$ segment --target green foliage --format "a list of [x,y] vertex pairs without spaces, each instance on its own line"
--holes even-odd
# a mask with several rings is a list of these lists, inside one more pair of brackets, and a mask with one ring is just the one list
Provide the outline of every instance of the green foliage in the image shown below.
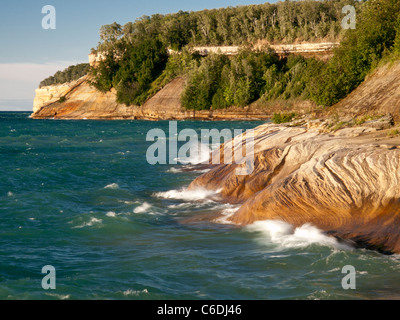
[[144,40],[131,46],[128,46],[122,59],[118,61],[119,68],[112,80],[113,87],[115,87],[117,91],[117,102],[129,105],[133,104],[140,105],[144,103],[148,97],[147,92],[150,88],[153,81],[161,74],[165,67],[168,59],[167,53],[161,42],[156,39],[144,39]]
[[279,58],[272,52],[253,52],[245,49],[237,55],[229,58],[221,55],[210,55],[202,59],[196,68],[195,66],[188,75],[188,84],[182,96],[182,105],[188,109],[219,109],[228,107],[233,105],[243,107],[258,99],[262,93],[265,87],[264,73],[271,67],[276,66],[280,64]]
[[328,106],[333,104],[339,101],[346,96],[360,84],[365,79],[366,75],[374,69],[385,54],[390,54],[391,51],[400,52],[400,0],[369,0],[364,5],[361,12],[357,17],[357,26],[355,30],[348,30],[344,36],[340,46],[335,52],[334,56],[325,67],[316,75],[312,92],[311,97],[317,104]]
[[396,31],[396,35],[393,46],[393,51],[396,55],[400,55],[400,14],[397,19],[397,22],[395,28]]
[[400,130],[398,129],[392,129],[387,135],[390,137],[395,137],[399,135],[400,135]]
[[98,66],[91,68],[91,73],[92,79],[90,83],[100,91],[105,92],[110,90],[114,87],[117,91],[117,102],[129,105],[141,105],[147,100],[152,83],[157,79],[166,67],[168,56],[165,48],[158,39],[142,37],[141,41],[131,44],[126,41],[119,42],[117,46],[108,52],[107,51],[105,60],[101,61]]
[[295,117],[296,115],[295,113],[285,114],[278,113],[274,113],[273,117],[272,119],[273,123],[278,124],[291,122]]
[[213,101],[213,98],[218,89],[218,85],[221,81],[221,74],[225,64],[229,63],[229,59],[225,56],[222,55],[212,54],[201,60],[200,64],[194,67],[190,72],[187,86],[181,97],[181,102],[184,107],[190,110],[195,110],[210,109]]
[[85,63],[81,63],[83,64],[73,65],[75,66],[70,66],[63,71],[59,71],[57,72],[52,76],[48,78],[47,78],[40,83],[39,87],[50,86],[50,85],[61,84],[76,80],[86,75],[89,71],[89,64]]
[[[115,23],[101,27],[100,42],[96,51],[106,56],[95,68],[90,68],[91,84],[103,93],[116,88],[118,102],[130,105],[140,105],[174,78],[181,76],[187,80],[187,86],[182,95],[182,105],[189,110],[219,109],[231,106],[246,106],[256,101],[263,103],[279,100],[310,99],[319,105],[330,106],[346,96],[364,80],[367,74],[377,66],[384,56],[400,55],[400,0],[370,0],[366,1],[346,0],[303,0],[234,7],[196,12],[179,12],[175,14],[144,16],[123,26]],[[321,39],[333,41],[339,39],[343,40],[332,59],[328,63],[296,56],[279,59],[271,50],[253,51],[244,48],[235,56],[210,55],[204,58],[189,52],[192,46],[215,45],[241,45],[250,47],[258,41],[277,42],[311,41]],[[357,29],[343,31],[340,24],[343,18],[342,9],[347,4],[353,5],[357,12]],[[42,83],[61,83],[83,73],[71,72],[58,73],[51,80],[47,79]],[[179,51],[168,55],[167,48]]]
[[[180,75],[188,78],[188,85],[182,97],[182,104],[189,109],[225,108],[232,105],[245,106],[266,94],[265,99],[273,99],[282,96],[289,98],[303,93],[305,84],[293,76],[284,72],[288,72],[272,52],[260,52],[254,53],[244,49],[237,57],[210,57],[202,58],[192,55],[185,48],[198,45],[242,45],[259,40],[276,41],[311,40],[322,37],[333,40],[339,36],[341,16],[340,10],[344,2],[358,4],[352,0],[304,0],[279,2],[275,4],[266,3],[261,5],[241,6],[195,12],[179,12],[175,14],[144,16],[123,26],[115,22],[100,28],[100,44],[91,52],[101,52],[106,58],[90,71],[91,77],[90,84],[102,92],[116,88],[118,102],[128,104],[143,104],[147,99],[175,77]],[[181,50],[181,54],[166,55],[166,48]]]
[[66,101],[66,97],[65,96],[61,96],[63,97],[60,97],[58,102],[61,103],[65,102]]
[[90,84],[100,91],[104,93],[111,90],[113,83],[113,78],[116,73],[119,69],[119,65],[116,60],[116,57],[111,53],[106,53],[104,60],[100,61],[97,67],[91,67],[90,70],[91,79],[89,82]]

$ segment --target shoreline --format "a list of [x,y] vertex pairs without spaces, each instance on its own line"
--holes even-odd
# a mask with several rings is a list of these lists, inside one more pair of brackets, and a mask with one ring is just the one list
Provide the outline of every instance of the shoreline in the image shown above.
[[280,220],[297,228],[309,223],[327,234],[346,242],[352,242],[359,248],[365,248],[387,254],[400,254],[400,238],[397,231],[400,227],[400,191],[397,186],[400,179],[400,136],[389,137],[390,129],[380,130],[361,126],[340,129],[334,132],[326,132],[326,123],[318,124],[308,122],[302,125],[290,124],[278,125],[265,123],[255,129],[255,148],[254,172],[247,176],[236,176],[235,170],[244,165],[230,164],[210,165],[210,171],[201,175],[192,181],[188,190],[202,189],[211,190],[220,190],[221,202],[240,205],[239,209],[228,218],[229,222],[239,226],[246,226],[258,221],[271,220]]

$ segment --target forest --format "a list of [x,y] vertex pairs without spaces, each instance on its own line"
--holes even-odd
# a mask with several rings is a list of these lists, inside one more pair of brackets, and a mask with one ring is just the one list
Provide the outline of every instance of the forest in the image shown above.
[[71,66],[62,71],[57,71],[54,75],[47,78],[40,83],[39,88],[52,85],[61,84],[72,81],[77,80],[87,74],[88,74],[89,70],[89,64],[87,63],[83,63],[77,65]]
[[[226,108],[230,106],[245,106],[257,101],[261,105],[273,101],[287,101],[295,99],[310,100],[321,106],[331,106],[346,96],[359,85],[372,70],[384,61],[395,59],[400,53],[400,0],[370,0],[366,1],[344,0],[308,0],[292,1],[286,0],[279,3],[233,7],[195,12],[179,12],[175,14],[146,16],[123,26],[115,23],[101,27],[99,45],[93,52],[101,52],[106,58],[95,68],[90,68],[91,84],[102,92],[116,88],[118,102],[128,105],[141,105],[175,77],[185,77],[187,85],[182,95],[182,106],[193,110]],[[252,48],[260,41],[271,43],[292,43],[306,41],[340,41],[340,45],[335,51],[333,58],[326,62],[294,55],[281,59],[266,44],[260,51]],[[202,45],[240,45],[241,49],[238,55],[228,56],[213,54],[203,57],[192,51],[192,47]],[[346,5],[353,5],[357,11],[356,29],[343,30],[340,25],[344,16],[341,9]],[[169,54],[167,49],[173,49],[177,52]]]

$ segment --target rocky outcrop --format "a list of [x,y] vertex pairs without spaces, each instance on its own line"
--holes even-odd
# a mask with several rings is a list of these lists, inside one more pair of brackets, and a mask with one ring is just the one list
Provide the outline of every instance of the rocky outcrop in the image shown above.
[[201,188],[220,190],[221,201],[241,204],[240,209],[228,219],[232,222],[239,225],[247,225],[259,220],[282,220],[297,227],[310,223],[332,235],[353,242],[359,246],[387,253],[400,253],[400,135],[388,136],[388,131],[381,131],[368,127],[347,128],[333,133],[327,133],[322,125],[311,125],[295,126],[266,124],[255,129],[255,149],[254,171],[249,176],[236,176],[236,168],[245,166],[233,164],[211,166],[211,170],[193,181],[189,188]]
[[[222,110],[198,111],[194,112],[183,109],[180,102],[180,98],[185,86],[185,79],[177,78],[160,90],[155,96],[151,98],[142,107],[134,106],[129,107],[117,103],[115,89],[103,94],[88,85],[87,76],[67,84],[45,87],[37,89],[34,104],[34,112],[31,118],[40,119],[52,118],[63,119],[136,119],[163,120],[171,119],[232,120],[260,120],[269,119],[275,112],[284,113],[294,112],[300,114],[314,113],[318,117],[324,114],[329,113],[340,121],[347,122],[353,120],[364,122],[364,126],[372,126],[385,128],[383,123],[377,123],[375,119],[384,114],[391,114],[396,122],[400,122],[400,62],[398,61],[379,68],[374,72],[356,89],[347,97],[337,104],[324,111],[318,111],[315,105],[309,101],[294,101],[286,106],[281,102],[267,104],[256,101],[249,106],[244,108],[233,107]],[[92,56],[93,62],[100,57]],[[59,100],[65,96],[65,101]]]
[[77,87],[81,85],[87,79],[87,75],[78,80],[62,84],[42,87],[38,88],[35,92],[35,96],[33,104],[33,112],[35,113],[39,111],[43,106],[49,105],[58,101],[63,97],[69,94],[73,90]]
[[[116,92],[113,88],[110,92],[102,93],[90,86],[86,78],[82,78],[77,82],[73,82],[60,86],[51,86],[38,89],[34,113],[30,116],[35,119],[47,119],[49,118],[69,120],[83,119],[106,120],[124,120],[133,119],[156,120],[183,120],[187,119],[208,120],[265,120],[270,118],[272,114],[264,109],[256,106],[250,106],[246,108],[231,108],[220,110],[188,111],[181,106],[180,98],[185,86],[185,79],[181,78],[175,79],[159,91],[156,95],[151,98],[142,106],[127,106],[116,102]],[[65,97],[65,101],[61,102],[60,97]],[[50,91],[52,95],[48,94]]]

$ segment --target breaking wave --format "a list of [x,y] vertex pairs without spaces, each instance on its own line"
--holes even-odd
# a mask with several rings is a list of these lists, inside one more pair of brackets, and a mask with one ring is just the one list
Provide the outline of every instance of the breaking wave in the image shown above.
[[220,191],[220,190],[214,191],[216,190],[209,190],[201,188],[190,190],[186,188],[182,188],[184,189],[176,190],[172,190],[164,192],[158,192],[153,195],[159,198],[170,199],[174,199],[188,201],[197,201],[206,200],[216,196]]
[[269,220],[265,221],[258,221],[246,227],[247,231],[259,233],[258,241],[263,244],[270,244],[272,243],[278,245],[281,249],[294,248],[304,248],[314,244],[331,247],[337,249],[351,249],[349,246],[339,243],[335,238],[328,236],[311,224],[306,224],[300,227],[296,228],[289,224],[282,221],[276,221]]
[[116,183],[112,183],[112,184],[105,186],[104,189],[112,189],[114,190],[119,189],[119,185]]
[[91,227],[95,225],[99,225],[102,224],[103,220],[102,219],[92,218],[87,222],[86,222],[81,225],[75,227],[72,229],[79,229],[87,227]]
[[135,214],[144,213],[148,212],[151,207],[153,206],[146,202],[143,203],[143,204],[135,208],[133,211]]
[[[182,164],[192,164],[192,165],[204,163],[208,163],[210,156],[211,151],[210,147],[206,144],[198,143],[199,144],[193,144],[190,149],[190,155],[185,157],[179,157],[175,159],[177,161]],[[199,147],[196,151],[196,145]],[[195,152],[191,151],[195,150]]]

